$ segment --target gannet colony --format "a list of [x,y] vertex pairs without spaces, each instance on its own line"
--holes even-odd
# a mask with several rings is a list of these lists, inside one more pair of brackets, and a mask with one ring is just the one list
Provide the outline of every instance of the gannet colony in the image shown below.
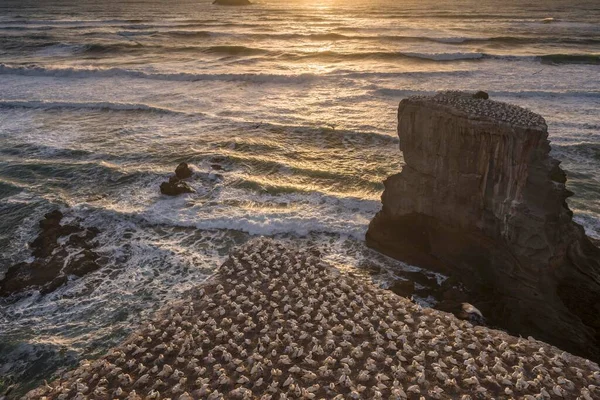
[[475,97],[472,93],[460,91],[443,91],[432,96],[420,95],[408,97],[408,101],[415,102],[422,102],[430,105],[434,103],[441,105],[447,106],[448,110],[461,111],[472,117],[483,117],[496,122],[508,123],[512,125],[534,128],[547,128],[546,120],[540,115],[522,107],[508,103],[480,98]]
[[339,272],[322,261],[318,252],[266,239],[257,239],[234,251],[214,276],[191,292],[188,298],[164,309],[122,344],[100,359],[84,362],[76,369],[26,395],[26,399],[398,399],[600,399],[600,369],[597,364],[571,355],[539,341],[511,336],[503,332],[471,324],[446,313],[418,306],[407,299]]

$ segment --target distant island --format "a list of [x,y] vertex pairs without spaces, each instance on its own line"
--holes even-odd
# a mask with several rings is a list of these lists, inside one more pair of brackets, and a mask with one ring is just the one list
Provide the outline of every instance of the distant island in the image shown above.
[[214,4],[221,5],[236,6],[251,5],[252,3],[248,0],[216,0],[212,3]]

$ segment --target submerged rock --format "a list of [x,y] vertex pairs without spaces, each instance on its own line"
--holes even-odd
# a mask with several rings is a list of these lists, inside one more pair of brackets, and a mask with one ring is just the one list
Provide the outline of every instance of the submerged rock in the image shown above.
[[[7,296],[27,289],[38,288],[42,294],[52,292],[67,282],[69,275],[80,277],[101,267],[96,262],[99,257],[92,249],[97,246],[94,240],[100,231],[95,228],[85,228],[73,224],[61,225],[63,215],[60,211],[56,210],[45,215],[39,224],[41,231],[34,241],[30,245],[34,259],[31,263],[21,263],[11,266],[7,271],[4,277],[0,282],[0,296]],[[69,237],[65,242],[61,239]]]
[[569,351],[596,360],[600,360],[600,250],[590,242],[581,226],[573,222],[566,201],[572,194],[565,186],[566,179],[558,161],[551,157],[546,123],[541,116],[519,107],[490,100],[477,99],[468,93],[446,92],[431,96],[416,96],[401,101],[398,113],[398,130],[405,163],[402,172],[387,179],[382,199],[383,207],[370,224],[367,236],[368,245],[400,260],[452,275],[470,291],[470,302],[479,308],[490,324],[524,336],[533,336]]
[[213,277],[190,291],[189,296],[165,308],[123,343],[99,359],[82,362],[78,368],[27,394],[24,399],[126,398],[131,399],[313,399],[491,399],[559,397],[566,398],[597,398],[600,394],[600,369],[596,363],[570,355],[539,341],[513,337],[503,332],[473,325],[444,312],[420,307],[406,299],[349,275],[343,275],[322,261],[319,253],[259,238],[234,251]]

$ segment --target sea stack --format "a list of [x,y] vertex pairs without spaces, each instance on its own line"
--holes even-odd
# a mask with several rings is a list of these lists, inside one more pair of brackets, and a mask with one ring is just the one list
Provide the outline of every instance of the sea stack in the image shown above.
[[370,224],[367,236],[368,245],[388,255],[412,264],[448,273],[464,284],[471,296],[470,302],[482,312],[489,324],[523,336],[532,336],[574,353],[596,360],[600,360],[600,251],[586,236],[582,227],[574,222],[565,199],[574,194],[565,187],[566,174],[550,154],[547,126],[542,117],[526,109],[462,92],[444,92],[433,96],[415,96],[401,101],[398,113],[398,131],[405,164],[401,172],[388,178],[382,198],[383,207]]

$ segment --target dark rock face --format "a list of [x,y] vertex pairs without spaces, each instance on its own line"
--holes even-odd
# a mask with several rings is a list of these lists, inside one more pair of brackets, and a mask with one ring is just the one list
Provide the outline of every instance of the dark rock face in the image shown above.
[[193,174],[192,170],[189,167],[187,163],[183,162],[177,166],[177,167],[175,171],[176,177],[179,179],[185,179],[190,178]]
[[367,245],[403,261],[449,274],[464,285],[470,293],[469,301],[480,310],[490,325],[502,327],[510,332],[543,340],[569,351],[596,360],[600,360],[600,251],[585,235],[583,228],[574,222],[565,200],[573,194],[565,188],[566,176],[556,160],[551,157],[546,124],[541,117],[522,109],[490,100],[476,99],[471,95],[453,92],[434,96],[409,98],[400,102],[398,131],[405,162],[402,172],[387,179],[382,199],[383,207],[371,223],[367,235]]
[[219,5],[238,6],[247,5],[253,4],[248,0],[216,0],[212,3],[214,4]]
[[[80,277],[101,267],[96,263],[99,257],[92,249],[98,245],[93,241],[100,232],[95,228],[84,228],[79,225],[60,225],[63,215],[60,211],[56,210],[47,214],[39,224],[41,232],[30,245],[35,260],[30,263],[21,263],[11,266],[6,273],[4,278],[0,282],[0,296],[7,296],[31,288],[38,288],[42,294],[50,293],[67,282],[67,276],[72,275]],[[63,245],[61,239],[68,237]],[[70,254],[76,255],[69,257]]]

